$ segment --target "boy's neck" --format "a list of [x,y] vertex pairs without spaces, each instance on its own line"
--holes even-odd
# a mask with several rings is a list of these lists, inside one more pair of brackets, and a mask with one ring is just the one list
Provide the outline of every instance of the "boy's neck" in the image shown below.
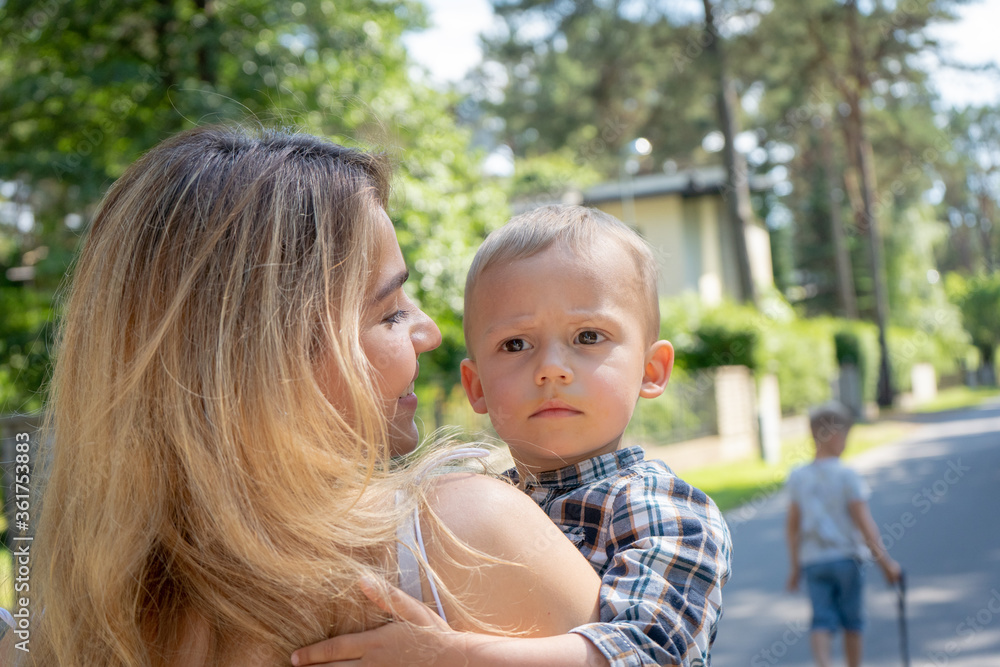
[[522,480],[535,478],[544,473],[557,471],[609,453],[617,452],[625,447],[620,439],[615,448],[606,450],[599,450],[583,455],[556,461],[526,461],[516,455],[513,449],[509,449],[519,477]]

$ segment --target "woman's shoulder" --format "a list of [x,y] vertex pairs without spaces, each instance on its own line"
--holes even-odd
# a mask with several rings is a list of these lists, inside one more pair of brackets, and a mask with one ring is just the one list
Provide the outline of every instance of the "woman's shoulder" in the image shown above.
[[[433,514],[436,524],[446,529],[450,537],[432,531],[428,546],[428,558],[436,573],[449,589],[463,599],[472,615],[489,621],[501,628],[528,630],[540,636],[563,633],[576,626],[596,620],[600,579],[589,564],[541,509],[526,495],[508,483],[476,473],[450,473],[434,478],[429,488],[426,512]],[[456,629],[475,629],[454,621],[462,616],[448,609],[447,617]]]
[[428,505],[430,510],[452,531],[464,541],[493,543],[503,538],[522,537],[526,531],[549,526],[560,532],[543,511],[524,493],[509,483],[484,474],[469,472],[453,472],[440,475],[431,480],[428,492]]

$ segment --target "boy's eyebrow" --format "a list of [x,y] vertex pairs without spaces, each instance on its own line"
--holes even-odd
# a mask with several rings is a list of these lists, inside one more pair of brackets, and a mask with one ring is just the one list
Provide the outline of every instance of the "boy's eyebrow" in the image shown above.
[[410,275],[408,269],[398,274],[378,291],[373,299],[373,303],[381,302],[401,287],[408,279]]
[[[532,326],[540,318],[536,315],[525,315],[489,325],[484,331],[482,335],[487,337],[496,333],[512,329],[519,329]],[[579,311],[571,311],[569,320],[592,321],[599,325],[610,325],[620,322],[614,316],[601,310],[584,309]]]

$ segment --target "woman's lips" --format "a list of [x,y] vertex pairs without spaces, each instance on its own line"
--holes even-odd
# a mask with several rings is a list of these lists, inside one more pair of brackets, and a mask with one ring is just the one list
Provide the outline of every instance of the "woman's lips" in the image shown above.
[[418,404],[418,399],[416,393],[411,393],[398,398],[397,405],[405,409],[410,409],[415,410]]

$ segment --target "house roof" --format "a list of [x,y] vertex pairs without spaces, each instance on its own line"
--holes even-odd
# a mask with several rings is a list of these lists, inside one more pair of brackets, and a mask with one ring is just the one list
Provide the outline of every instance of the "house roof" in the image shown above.
[[[634,199],[671,194],[680,194],[684,197],[720,193],[724,190],[726,181],[725,167],[713,166],[690,169],[670,174],[653,174],[637,176],[627,180],[610,181],[593,186],[582,193],[584,205],[622,199],[623,194],[631,193]],[[750,191],[762,191],[770,189],[774,184],[774,179],[768,175],[751,174],[749,179]]]

